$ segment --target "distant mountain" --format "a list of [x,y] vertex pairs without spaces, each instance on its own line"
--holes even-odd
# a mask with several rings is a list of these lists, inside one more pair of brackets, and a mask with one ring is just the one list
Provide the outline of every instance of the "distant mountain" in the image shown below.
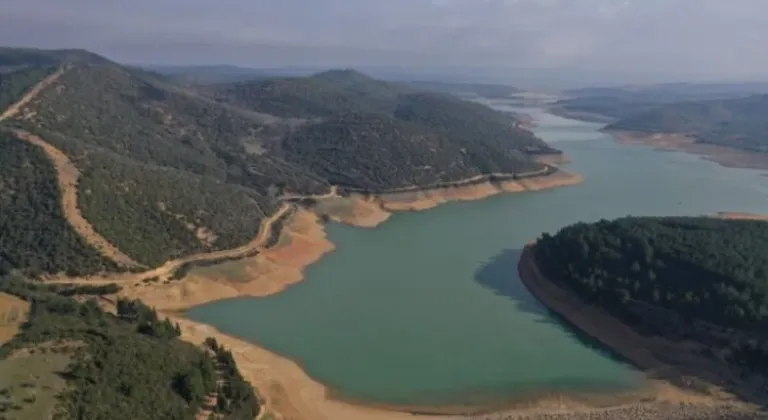
[[683,102],[653,107],[647,110],[631,114],[614,123],[608,125],[606,129],[654,133],[659,132],[667,133],[672,132],[689,134],[704,142],[753,151],[768,152],[768,95],[756,95],[743,98],[720,100]]
[[[521,174],[543,168],[530,154],[556,151],[527,131],[521,129],[512,117],[449,95],[420,91],[410,86],[384,82],[350,70],[334,70],[303,77],[258,79],[253,81],[196,85],[180,84],[175,78],[152,71],[122,66],[91,53],[4,49],[0,55],[0,62],[15,66],[15,70],[0,75],[0,106],[8,107],[38,87],[34,99],[14,108],[0,125],[6,143],[47,144],[47,151],[70,165],[79,210],[101,240],[139,264],[153,266],[189,254],[236,247],[254,238],[262,220],[280,207],[282,193],[315,194],[327,192],[332,185],[376,193],[404,187],[448,183],[491,173]],[[0,254],[30,235],[56,241],[89,259],[80,262],[70,259],[80,274],[109,268],[67,235],[40,231],[41,224],[30,219],[4,232]],[[54,272],[71,269],[60,259],[35,263],[38,270]],[[13,249],[14,261],[25,261],[39,241],[31,240],[28,249]],[[65,191],[56,196],[27,203],[57,202]],[[56,184],[49,172],[43,172],[44,182]],[[24,268],[9,262],[8,269]],[[0,213],[9,209],[4,206],[0,199]]]
[[205,84],[235,82],[266,78],[285,77],[297,77],[310,75],[322,70],[311,68],[294,68],[290,67],[282,68],[251,68],[226,65],[176,66],[156,66],[149,65],[135,67],[157,73],[171,78],[182,84]]
[[460,83],[441,82],[433,81],[415,81],[413,82],[408,82],[408,85],[425,90],[435,91],[460,95],[467,95],[478,96],[490,99],[500,99],[509,98],[516,94],[523,92],[523,90],[508,85],[496,84]]
[[768,93],[768,83],[743,83],[700,84],[694,83],[668,83],[644,86],[603,87],[595,88],[584,88],[567,90],[563,93],[573,97],[556,102],[553,106],[555,110],[577,118],[590,119],[620,119],[641,111],[645,111],[660,105],[686,101],[694,101],[741,98],[756,94]]

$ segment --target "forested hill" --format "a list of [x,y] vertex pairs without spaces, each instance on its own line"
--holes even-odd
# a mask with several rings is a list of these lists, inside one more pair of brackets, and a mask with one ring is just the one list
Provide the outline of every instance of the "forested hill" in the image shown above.
[[574,89],[562,92],[569,98],[557,102],[554,106],[555,111],[565,112],[577,118],[607,120],[611,122],[660,106],[695,101],[726,100],[743,98],[757,94],[763,94],[768,93],[768,83],[723,83],[717,84],[695,83],[666,83],[646,86],[628,86]]
[[507,99],[516,94],[523,92],[523,90],[508,85],[496,84],[472,83],[458,83],[442,82],[420,81],[408,82],[409,85],[419,89],[448,93],[459,95],[474,95],[491,99]]
[[654,107],[641,112],[634,113],[605,127],[612,130],[634,131],[652,133],[665,132],[683,133],[693,135],[698,141],[753,151],[768,152],[768,95],[756,95],[745,98],[677,103]]
[[[229,420],[255,419],[260,412],[260,402],[251,385],[244,379],[235,363],[231,352],[210,337],[202,347],[181,341],[179,326],[161,317],[152,309],[138,301],[118,300],[114,306],[114,314],[102,309],[99,303],[111,300],[100,296],[114,294],[119,289],[116,285],[88,286],[46,285],[13,276],[0,276],[0,299],[4,304],[12,296],[19,307],[29,307],[27,320],[20,319],[24,314],[17,312],[15,316],[23,326],[15,336],[0,336],[0,418],[17,419],[160,420],[192,420],[202,418]],[[5,316],[6,307],[0,307],[0,315]]]
[[[375,193],[398,188],[457,181],[491,173],[519,174],[543,169],[532,154],[557,151],[522,128],[509,116],[445,94],[420,92],[410,87],[382,82],[350,70],[329,71],[305,78],[285,78],[197,87],[179,86],[167,77],[121,65],[81,50],[53,51],[22,49],[0,49],[0,104],[7,109],[45,77],[54,76],[37,95],[0,124],[10,151],[36,165],[35,178],[8,178],[30,194],[24,201],[6,199],[0,205],[46,206],[36,218],[61,219],[52,206],[62,197],[48,159],[39,148],[21,147],[26,138],[7,133],[7,128],[25,131],[58,150],[76,167],[77,203],[80,212],[98,234],[137,263],[150,267],[189,254],[238,247],[255,236],[263,219],[280,207],[283,193],[316,194],[327,192],[332,184]],[[54,233],[41,231],[39,223],[32,219],[4,230],[3,247],[25,238],[28,248],[0,250],[8,269],[28,269],[22,262],[35,260],[34,271],[86,274],[112,268],[95,257],[87,244],[77,243],[63,224],[55,234],[61,241],[42,246]],[[83,256],[69,266],[63,259],[65,246]],[[43,261],[29,257],[36,248],[53,259]],[[4,191],[0,184],[0,194],[19,194],[18,189]],[[48,187],[32,190],[30,181]],[[0,207],[0,214],[7,214],[8,207]]]
[[628,217],[610,221],[602,221],[590,224],[581,223],[564,228],[554,235],[545,234],[534,246],[536,262],[545,275],[566,287],[586,302],[602,307],[634,326],[649,328],[660,334],[676,338],[681,334],[702,342],[713,351],[736,366],[746,366],[750,373],[757,371],[768,375],[768,252],[768,221],[730,220],[700,217],[635,218]]

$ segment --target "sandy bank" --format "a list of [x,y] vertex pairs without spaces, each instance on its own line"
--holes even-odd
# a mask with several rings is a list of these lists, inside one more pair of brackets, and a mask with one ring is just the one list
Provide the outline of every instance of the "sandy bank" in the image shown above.
[[750,152],[734,148],[702,143],[697,143],[695,139],[684,134],[666,133],[649,134],[645,133],[617,131],[605,131],[610,134],[621,144],[647,146],[662,150],[685,152],[695,154],[726,167],[756,169],[768,169],[768,153]]
[[727,219],[746,220],[761,220],[768,221],[768,215],[756,214],[752,213],[736,212],[719,212],[716,216]]
[[566,164],[573,162],[572,161],[571,157],[563,153],[558,154],[548,154],[538,155],[534,157],[537,162],[553,166],[558,166]]
[[448,202],[477,200],[482,199],[505,192],[515,192],[536,191],[545,189],[580,184],[584,179],[579,175],[560,170],[551,175],[509,181],[491,182],[485,182],[480,184],[415,191],[392,193],[379,195],[379,199],[383,208],[389,211],[416,211],[429,209]]

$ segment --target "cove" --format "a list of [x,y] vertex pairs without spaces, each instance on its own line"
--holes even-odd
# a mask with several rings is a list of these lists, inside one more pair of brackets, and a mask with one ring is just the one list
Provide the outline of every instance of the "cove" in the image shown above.
[[[601,125],[560,118],[540,110],[515,108],[534,117],[536,134],[574,158],[568,168],[585,176],[584,184],[567,188],[497,196],[481,201],[448,204],[425,212],[396,214],[378,229],[370,230],[334,224],[328,226],[328,235],[338,249],[307,270],[305,281],[269,298],[237,298],[192,308],[187,315],[193,320],[212,325],[223,332],[249,340],[299,362],[310,375],[348,399],[384,404],[420,406],[493,404],[513,397],[555,392],[611,392],[640,386],[643,375],[570,332],[529,294],[518,278],[516,267],[521,247],[544,232],[553,232],[566,224],[630,215],[701,215],[721,211],[768,212],[768,178],[758,171],[726,168],[692,155],[620,145],[599,131]],[[494,102],[499,109],[508,109],[504,103]]]

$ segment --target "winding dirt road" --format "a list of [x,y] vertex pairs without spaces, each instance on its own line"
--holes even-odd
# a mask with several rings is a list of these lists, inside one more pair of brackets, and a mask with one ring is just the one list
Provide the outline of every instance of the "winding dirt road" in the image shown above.
[[[122,252],[94,229],[82,214],[78,206],[78,185],[80,172],[64,152],[47,142],[38,136],[20,129],[10,129],[17,137],[33,145],[41,148],[52,162],[57,173],[57,177],[62,196],[61,206],[66,219],[84,240],[96,249],[104,256],[121,265],[131,268],[144,267]],[[50,86],[65,72],[65,68],[61,68],[48,76],[31,89],[18,101],[7,108],[0,116],[0,122],[16,117],[22,111],[24,106],[28,104],[45,89]]]

